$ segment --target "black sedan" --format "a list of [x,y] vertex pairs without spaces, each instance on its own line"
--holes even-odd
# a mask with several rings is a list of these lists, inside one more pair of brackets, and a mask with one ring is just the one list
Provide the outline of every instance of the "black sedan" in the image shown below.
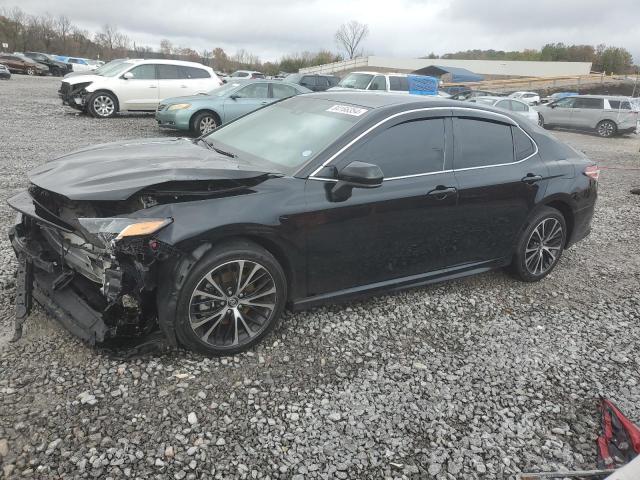
[[368,93],[314,93],[284,100],[236,120],[199,139],[147,139],[94,146],[53,160],[30,172],[30,188],[8,200],[20,214],[9,236],[19,259],[17,303],[19,318],[27,316],[32,296],[70,329],[91,343],[122,335],[143,335],[159,328],[170,343],[215,355],[237,353],[259,342],[276,324],[284,308],[298,309],[363,295],[423,285],[506,267],[523,282],[539,281],[555,268],[564,250],[588,235],[597,194],[598,167],[583,155],[522,118],[492,108],[446,100]]

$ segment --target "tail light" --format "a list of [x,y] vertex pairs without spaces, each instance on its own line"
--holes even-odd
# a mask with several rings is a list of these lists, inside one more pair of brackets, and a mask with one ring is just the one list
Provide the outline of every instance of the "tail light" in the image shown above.
[[585,168],[583,172],[585,175],[591,178],[596,181],[598,181],[600,173],[600,169],[597,165],[593,165]]

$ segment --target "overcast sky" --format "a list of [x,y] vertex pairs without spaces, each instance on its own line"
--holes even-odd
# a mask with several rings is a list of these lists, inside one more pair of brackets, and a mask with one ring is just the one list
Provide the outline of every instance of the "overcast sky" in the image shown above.
[[176,46],[192,47],[199,51],[220,46],[231,54],[241,48],[258,55],[262,60],[275,60],[287,53],[324,48],[337,50],[332,36],[341,23],[353,19],[369,25],[370,33],[364,44],[365,53],[388,56],[423,56],[433,51],[438,54],[469,49],[519,50],[525,48],[539,48],[547,42],[555,42],[616,45],[630,49],[636,62],[640,61],[640,0],[619,0],[607,2],[591,0],[363,0],[144,0],[110,0],[106,3],[87,0],[0,0],[0,6],[9,7],[18,5],[28,14],[66,15],[78,26],[96,32],[105,23],[116,25],[137,43],[157,48],[162,38],[167,38]]

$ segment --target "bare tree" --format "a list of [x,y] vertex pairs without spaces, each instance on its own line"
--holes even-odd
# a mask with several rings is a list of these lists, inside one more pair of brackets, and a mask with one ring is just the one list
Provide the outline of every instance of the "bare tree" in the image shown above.
[[72,30],[72,26],[71,22],[68,17],[64,15],[60,15],[56,21],[56,29],[61,39],[62,47],[63,52],[66,51],[67,45],[67,38]]
[[369,33],[368,25],[360,23],[357,21],[353,20],[348,23],[342,24],[335,34],[335,40],[339,48],[344,50],[348,59],[352,59],[358,56],[360,45]]

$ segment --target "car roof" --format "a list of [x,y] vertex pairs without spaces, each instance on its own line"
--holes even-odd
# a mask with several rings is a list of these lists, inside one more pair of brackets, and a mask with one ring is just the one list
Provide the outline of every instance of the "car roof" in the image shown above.
[[150,63],[159,64],[181,65],[186,66],[192,66],[200,68],[211,68],[197,62],[184,61],[180,60],[160,59],[127,59],[122,63],[126,62],[140,64]]

